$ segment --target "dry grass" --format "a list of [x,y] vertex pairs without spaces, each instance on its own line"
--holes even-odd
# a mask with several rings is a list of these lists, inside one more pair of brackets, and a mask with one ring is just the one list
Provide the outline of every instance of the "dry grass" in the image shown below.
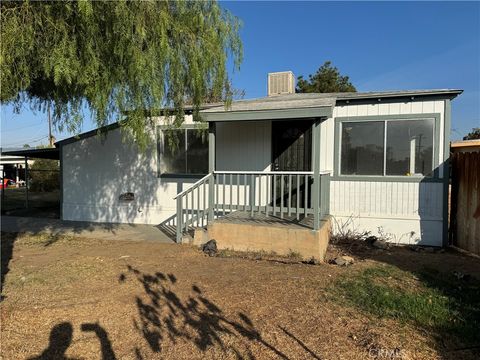
[[[1,354],[4,359],[23,359],[43,355],[45,359],[65,356],[69,358],[94,359],[103,354],[103,359],[242,359],[309,359],[356,359],[395,356],[406,359],[475,359],[478,349],[459,350],[443,339],[441,332],[427,331],[414,323],[372,313],[342,299],[342,295],[331,292],[341,280],[385,264],[411,273],[427,265],[448,273],[456,269],[480,278],[480,260],[454,254],[426,254],[400,250],[372,254],[362,253],[362,260],[347,268],[330,265],[311,266],[292,261],[268,261],[269,256],[250,255],[240,258],[231,253],[225,253],[220,257],[209,257],[194,248],[187,246],[123,241],[119,242],[74,238],[2,234],[2,267],[6,270],[1,308]],[[395,286],[423,287],[422,279],[407,275],[405,282],[395,278]]]

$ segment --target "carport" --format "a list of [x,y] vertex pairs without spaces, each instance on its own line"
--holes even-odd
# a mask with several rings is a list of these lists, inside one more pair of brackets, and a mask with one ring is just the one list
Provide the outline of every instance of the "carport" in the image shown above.
[[[14,150],[2,152],[2,156],[15,156],[24,158],[25,185],[25,207],[28,208],[29,206],[28,184],[29,174],[28,159],[43,159],[60,160],[60,153],[59,148],[43,148],[41,149],[28,149]],[[4,203],[4,199],[5,193],[4,189],[2,189],[2,203]],[[2,174],[2,179],[4,178],[4,174]],[[60,187],[61,185],[61,178],[60,180]],[[61,177],[61,170],[60,175]]]

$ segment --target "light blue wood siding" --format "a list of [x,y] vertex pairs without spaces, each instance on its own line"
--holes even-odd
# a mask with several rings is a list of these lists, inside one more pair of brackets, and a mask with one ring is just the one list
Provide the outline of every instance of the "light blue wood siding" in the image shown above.
[[227,171],[262,171],[270,169],[271,161],[271,121],[250,121],[246,122],[233,122],[217,123],[216,136],[216,169]]

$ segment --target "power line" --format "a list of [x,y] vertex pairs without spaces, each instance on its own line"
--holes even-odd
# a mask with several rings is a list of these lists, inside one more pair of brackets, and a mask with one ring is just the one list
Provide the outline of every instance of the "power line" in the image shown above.
[[[44,133],[45,133],[43,129],[39,129],[41,130],[34,132],[36,133],[27,134],[28,138],[26,138],[26,140],[21,139],[14,141],[11,142],[13,143],[17,143],[28,141],[32,141],[37,139],[44,135]],[[4,137],[2,135],[2,141]]]
[[43,124],[39,123],[41,124],[31,125],[27,125],[19,128],[4,130],[2,130],[2,134],[4,133],[17,131],[28,128],[34,128],[45,125]]
[[2,147],[12,147],[22,145],[28,143],[35,143],[43,140],[48,138],[48,135],[47,135],[37,139],[26,140],[18,142],[7,144],[2,144]]

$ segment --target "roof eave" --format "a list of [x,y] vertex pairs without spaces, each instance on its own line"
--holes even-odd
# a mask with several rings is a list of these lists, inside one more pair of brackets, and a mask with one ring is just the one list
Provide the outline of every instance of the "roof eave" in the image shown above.
[[298,118],[328,118],[332,116],[333,112],[333,106],[318,106],[316,107],[293,108],[287,109],[250,110],[234,111],[205,112],[200,114],[203,120],[209,122],[241,121],[272,120],[276,120]]
[[423,92],[417,92],[413,91],[411,92],[406,91],[404,92],[392,93],[364,94],[358,95],[358,93],[352,93],[352,96],[347,95],[337,96],[337,103],[342,103],[347,102],[376,100],[383,99],[387,99],[391,100],[396,99],[406,99],[413,100],[416,98],[435,97],[439,97],[451,100],[464,92],[460,89],[447,89],[445,90],[435,90]]
[[46,159],[59,160],[59,150],[57,147],[55,148],[29,149],[17,150],[2,152],[2,155],[12,156],[16,156],[32,158],[42,158]]
[[95,129],[64,139],[59,141],[55,143],[55,146],[61,146],[79,141],[80,140],[88,138],[96,135],[105,133],[112,130],[119,128],[121,126],[119,122],[116,122],[111,124]]

